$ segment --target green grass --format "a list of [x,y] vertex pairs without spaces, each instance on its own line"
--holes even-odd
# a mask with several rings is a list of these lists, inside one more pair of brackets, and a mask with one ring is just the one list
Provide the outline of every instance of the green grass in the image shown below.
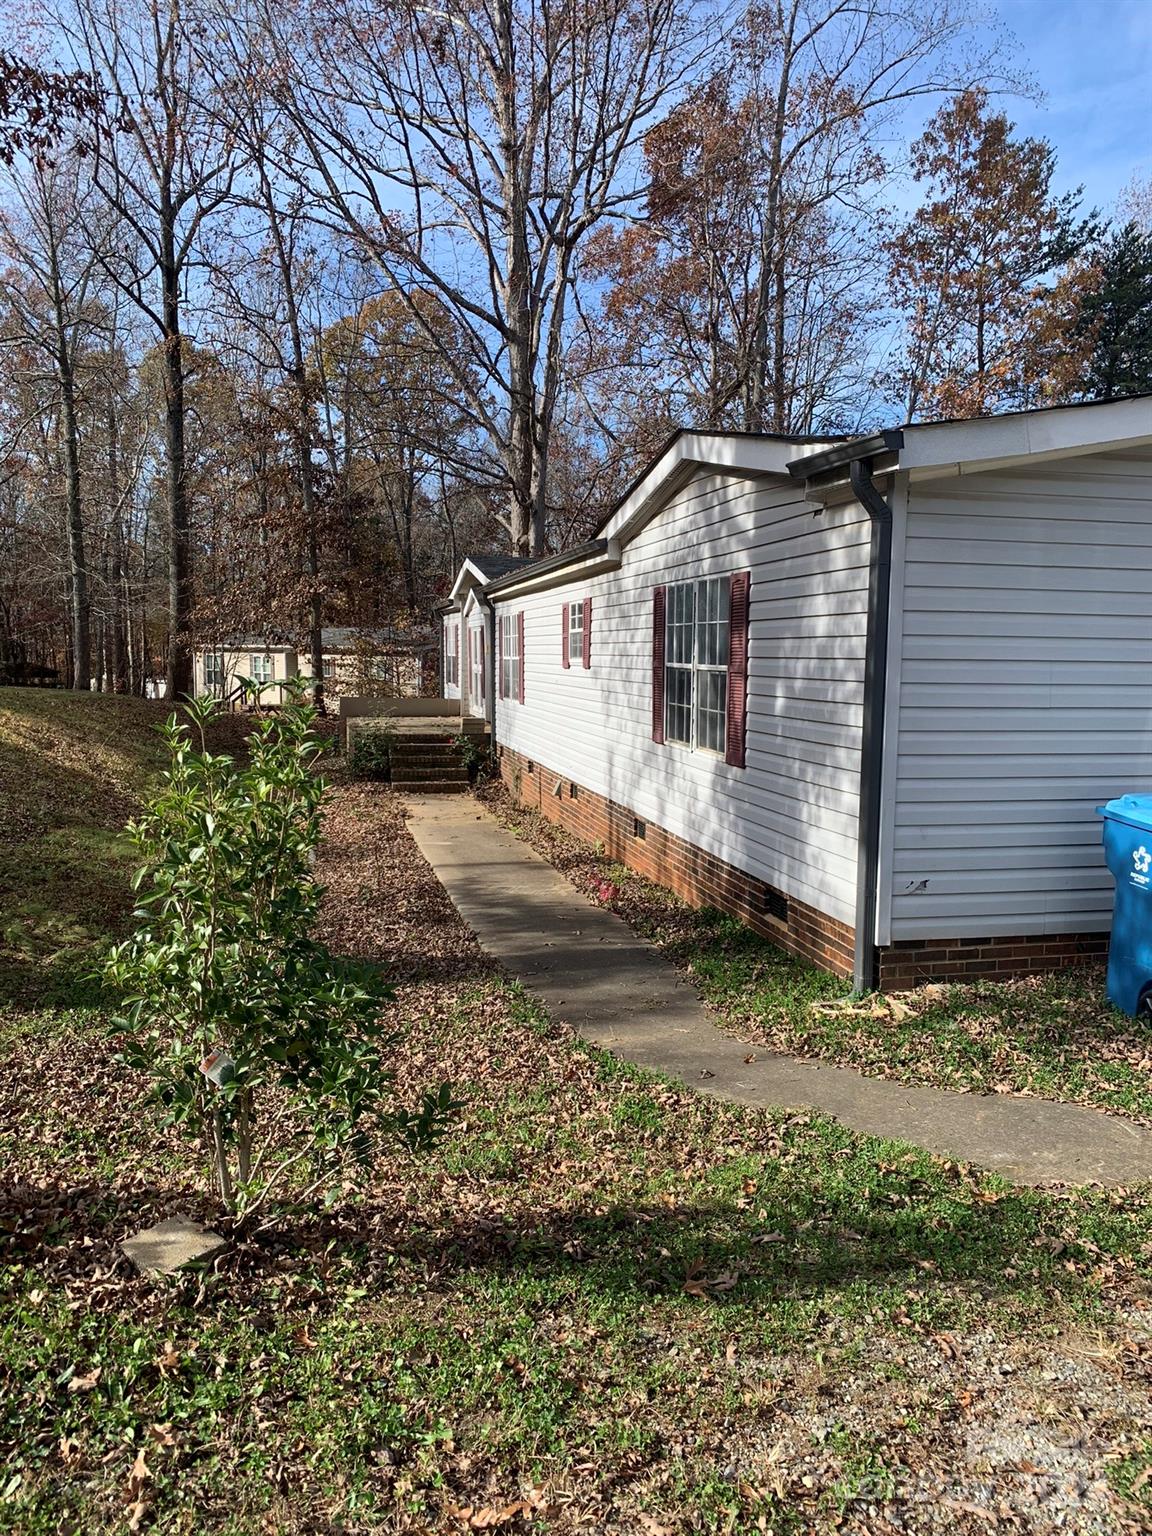
[[[76,695],[65,691],[0,687],[0,1005],[31,999],[66,1004],[85,1000],[92,990],[88,977],[100,948],[121,931],[132,905],[129,881],[134,852],[122,829],[164,767],[164,747],[155,729],[172,711],[162,703],[107,695]],[[215,732],[218,745],[232,745],[237,734],[227,719]]]

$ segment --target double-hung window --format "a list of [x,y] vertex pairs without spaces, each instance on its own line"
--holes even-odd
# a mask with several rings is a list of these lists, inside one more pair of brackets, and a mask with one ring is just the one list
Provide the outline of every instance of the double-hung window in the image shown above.
[[266,653],[251,653],[249,660],[251,681],[257,684],[266,684],[272,680],[272,660],[270,655]]
[[218,652],[207,652],[204,658],[204,681],[206,690],[215,696],[219,697],[223,696],[225,681],[225,667],[223,654]]
[[522,670],[523,659],[521,650],[522,614],[501,615],[500,622],[500,693],[503,698],[522,699]]
[[574,602],[567,607],[568,625],[568,659],[570,665],[583,665],[585,652],[585,602]]
[[729,614],[730,580],[727,576],[671,585],[667,589],[665,647],[665,740],[716,753],[725,753],[729,651]]
[[460,632],[458,624],[452,624],[445,627],[444,675],[445,683],[450,686],[459,686],[459,638]]

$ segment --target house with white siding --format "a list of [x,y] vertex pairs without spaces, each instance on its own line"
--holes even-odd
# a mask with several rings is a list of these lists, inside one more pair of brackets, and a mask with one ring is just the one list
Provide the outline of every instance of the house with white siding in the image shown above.
[[1152,791],[1152,398],[938,423],[841,440],[679,432],[585,546],[493,575],[465,568],[442,617],[463,714],[487,718],[502,774],[515,796],[692,900],[728,910],[791,950],[872,988],[929,979],[1052,968],[1105,952],[1113,898],[1094,807],[1126,791]]

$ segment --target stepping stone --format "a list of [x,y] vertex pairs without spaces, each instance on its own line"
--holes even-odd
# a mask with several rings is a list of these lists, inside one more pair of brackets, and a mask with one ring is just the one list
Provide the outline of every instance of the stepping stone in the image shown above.
[[122,1250],[141,1274],[172,1274],[188,1265],[208,1257],[226,1244],[226,1238],[190,1219],[177,1217],[164,1220],[121,1242]]

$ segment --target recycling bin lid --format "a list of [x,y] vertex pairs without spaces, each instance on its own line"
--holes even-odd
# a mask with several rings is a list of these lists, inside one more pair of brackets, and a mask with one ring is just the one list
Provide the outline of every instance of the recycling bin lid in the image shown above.
[[1152,794],[1126,794],[1097,807],[1097,814],[1148,831],[1152,831]]

